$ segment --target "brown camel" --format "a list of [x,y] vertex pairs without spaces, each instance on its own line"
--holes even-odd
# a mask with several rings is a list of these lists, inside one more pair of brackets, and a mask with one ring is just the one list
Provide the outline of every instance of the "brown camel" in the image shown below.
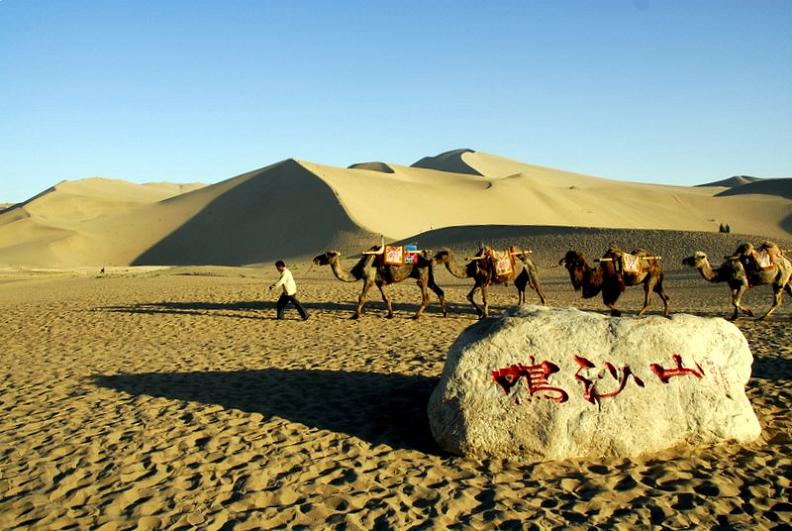
[[[476,311],[479,318],[489,317],[488,288],[494,284],[505,284],[513,280],[518,289],[518,300],[521,305],[525,300],[525,287],[529,286],[536,291],[542,304],[545,304],[546,300],[540,285],[537,268],[529,258],[530,251],[524,250],[518,251],[510,250],[513,256],[519,258],[522,263],[522,267],[513,267],[511,273],[504,275],[496,275],[494,265],[488,253],[489,249],[485,247],[480,249],[476,256],[463,266],[459,266],[452,251],[445,248],[433,257],[434,264],[444,264],[450,273],[457,278],[474,278],[474,286],[468,294],[467,298]],[[483,304],[483,308],[476,304],[474,297],[476,290],[481,290]]]
[[[392,266],[384,265],[377,254],[364,254],[360,260],[354,265],[350,271],[345,271],[341,264],[341,253],[337,251],[328,251],[312,259],[315,265],[330,265],[333,272],[338,279],[347,282],[355,282],[363,280],[363,287],[358,299],[358,304],[352,318],[357,319],[363,315],[368,292],[375,284],[378,288],[387,307],[387,318],[393,318],[393,312],[391,298],[386,294],[384,287],[388,285],[398,283],[410,278],[416,279],[422,294],[422,302],[413,318],[418,320],[431,300],[427,288],[435,292],[439,299],[444,317],[448,315],[443,291],[435,282],[432,261],[428,259],[421,253],[415,255],[415,263],[401,266]],[[369,253],[376,253],[381,247],[375,246],[370,249]]]
[[785,257],[779,254],[776,259],[776,263],[772,267],[760,268],[752,256],[753,247],[749,244],[740,246],[735,256],[727,257],[720,267],[713,270],[705,253],[700,251],[689,257],[683,259],[683,264],[693,267],[698,270],[702,277],[709,282],[726,282],[732,290],[732,304],[735,310],[729,320],[736,320],[740,312],[753,317],[753,312],[742,305],[741,299],[747,290],[755,286],[764,285],[773,285],[774,303],[760,319],[766,319],[778,308],[783,304],[783,295],[784,289],[792,297],[792,263]]
[[647,250],[635,249],[630,255],[639,257],[636,261],[634,271],[626,271],[622,260],[625,252],[612,248],[607,250],[596,268],[590,268],[581,252],[571,250],[559,261],[559,265],[564,266],[568,270],[573,287],[577,291],[582,289],[583,298],[592,298],[602,291],[603,301],[610,310],[612,316],[620,316],[622,312],[614,307],[625,287],[643,284],[645,295],[644,303],[637,315],[642,316],[649,305],[652,291],[658,294],[664,303],[664,315],[668,315],[669,299],[663,288],[663,272],[658,257],[653,256]]

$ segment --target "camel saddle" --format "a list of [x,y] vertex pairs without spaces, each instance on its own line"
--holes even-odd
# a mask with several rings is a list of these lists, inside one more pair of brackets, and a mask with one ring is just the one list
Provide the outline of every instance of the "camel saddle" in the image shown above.
[[754,266],[760,270],[769,270],[776,266],[779,258],[783,254],[779,247],[773,242],[763,242],[758,249],[748,242],[740,245],[734,255],[726,257],[733,260],[736,259],[743,263],[745,267]]
[[772,248],[761,248],[760,250],[751,252],[758,268],[762,270],[766,270],[771,269],[775,266],[777,258],[777,254],[773,252]]
[[404,265],[405,261],[405,254],[403,246],[390,246],[386,245],[382,256],[382,260],[385,265],[390,266],[400,266]]
[[622,269],[623,273],[632,274],[639,274],[641,271],[641,257],[637,255],[626,253],[622,253],[621,256],[622,265]]
[[406,265],[411,265],[417,262],[418,252],[417,246],[415,245],[398,246],[386,245],[383,252],[380,256],[381,263],[387,266],[391,266],[400,267]]
[[515,265],[515,260],[510,250],[502,251],[489,250],[488,253],[492,266],[493,273],[498,277],[511,275],[514,271]]
[[409,244],[404,246],[404,261],[405,265],[412,265],[417,262],[418,254],[418,250],[417,245]]

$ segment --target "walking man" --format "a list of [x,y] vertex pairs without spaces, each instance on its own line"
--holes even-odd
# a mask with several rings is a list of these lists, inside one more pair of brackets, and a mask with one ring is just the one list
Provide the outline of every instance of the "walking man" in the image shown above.
[[294,305],[303,320],[307,320],[309,316],[296,297],[297,290],[295,281],[291,272],[282,260],[278,260],[275,264],[276,269],[280,272],[280,276],[277,282],[268,287],[270,291],[278,287],[282,287],[283,292],[280,296],[276,304],[277,312],[277,319],[282,320],[284,317],[284,312],[286,305],[290,302]]

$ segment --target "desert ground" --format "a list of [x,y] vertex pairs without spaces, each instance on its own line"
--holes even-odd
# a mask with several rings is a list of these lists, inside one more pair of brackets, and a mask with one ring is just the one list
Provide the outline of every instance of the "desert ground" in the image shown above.
[[[476,321],[464,298],[469,285],[443,271],[437,276],[451,304],[451,315],[442,318],[434,301],[423,320],[410,320],[419,296],[412,281],[393,287],[397,318],[386,321],[382,303],[374,298],[363,320],[349,320],[360,285],[337,282],[328,270],[299,263],[292,267],[311,318],[303,323],[292,309],[284,322],[275,320],[274,298],[265,288],[277,275],[271,266],[251,268],[189,267],[161,268],[111,268],[101,277],[95,269],[48,271],[10,268],[0,271],[0,343],[4,362],[0,382],[0,528],[183,529],[245,529],[314,526],[354,529],[460,528],[541,529],[590,528],[783,528],[792,516],[790,477],[792,458],[789,379],[792,375],[792,331],[789,301],[769,322],[743,318],[736,324],[747,337],[754,356],[753,375],[746,389],[764,430],[760,439],[746,446],[726,443],[710,448],[672,450],[643,458],[590,461],[576,460],[529,465],[513,460],[474,461],[442,452],[431,438],[424,408],[442,370],[447,349],[462,330]],[[703,282],[694,272],[675,270],[666,279],[673,311],[723,317],[730,311],[727,287]],[[543,257],[540,272],[550,304],[603,311],[600,299],[580,300],[563,274]],[[495,313],[517,301],[513,286],[493,289]],[[752,289],[746,300],[753,309],[765,309],[770,301],[769,287]],[[641,288],[630,288],[620,304],[632,313],[640,306]]]

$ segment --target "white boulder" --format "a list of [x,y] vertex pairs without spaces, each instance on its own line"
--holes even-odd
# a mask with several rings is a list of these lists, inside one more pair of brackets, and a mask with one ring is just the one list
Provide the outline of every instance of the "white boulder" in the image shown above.
[[746,340],[737,327],[722,319],[685,315],[615,318],[570,308],[515,307],[502,317],[483,320],[465,330],[451,348],[441,379],[429,400],[428,413],[432,433],[440,446],[451,452],[473,457],[498,456],[518,457],[528,462],[572,458],[624,457],[659,451],[670,447],[707,445],[725,440],[750,441],[760,436],[760,426],[745,392],[753,359]]

